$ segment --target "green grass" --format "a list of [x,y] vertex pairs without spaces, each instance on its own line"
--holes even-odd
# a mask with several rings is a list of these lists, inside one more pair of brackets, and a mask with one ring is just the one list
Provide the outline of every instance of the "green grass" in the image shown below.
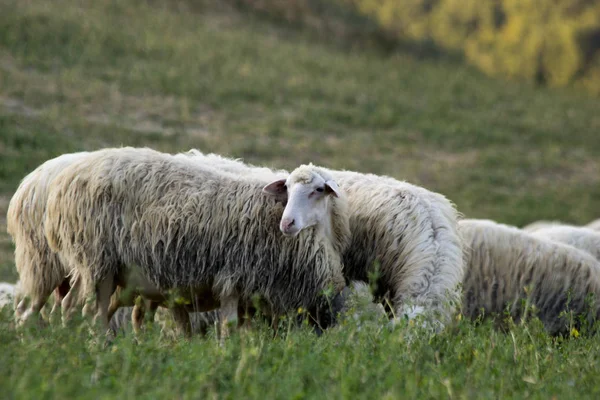
[[[68,329],[55,328],[51,334],[35,329],[24,330],[19,338],[5,323],[0,328],[3,350],[0,354],[0,380],[5,398],[183,398],[387,398],[597,398],[600,394],[596,376],[600,346],[596,338],[582,338],[560,341],[549,338],[537,323],[511,327],[507,333],[500,333],[487,324],[477,326],[470,322],[461,321],[446,332],[431,338],[414,327],[391,331],[384,326],[366,325],[359,330],[355,324],[349,323],[334,329],[319,339],[307,329],[296,329],[273,339],[272,332],[262,326],[233,335],[224,347],[219,347],[211,332],[206,339],[198,337],[188,340],[166,340],[152,330],[136,341],[130,335],[120,336],[108,346],[92,343],[83,325]],[[3,318],[11,317],[4,311]]]
[[[42,162],[61,153],[120,145],[147,146],[173,152],[195,148],[241,157],[250,162],[291,169],[308,160],[326,166],[387,174],[441,192],[454,201],[463,214],[521,225],[537,219],[558,219],[581,224],[596,218],[600,199],[600,100],[575,91],[541,89],[517,83],[492,80],[448,57],[428,57],[406,51],[386,52],[346,46],[301,29],[292,29],[242,13],[216,1],[78,1],[4,0],[0,6],[0,222],[3,226],[9,199],[23,177]],[[582,338],[556,343],[535,327],[514,327],[509,335],[465,322],[432,339],[418,338],[409,343],[403,330],[392,332],[374,327],[359,331],[354,327],[332,331],[319,339],[302,330],[274,340],[262,330],[235,337],[224,350],[210,340],[165,341],[150,333],[136,345],[130,337],[120,338],[108,349],[92,345],[86,332],[56,329],[30,330],[21,339],[10,325],[7,311],[0,319],[0,385],[5,398],[98,397],[126,396],[195,398],[202,397],[323,397],[489,397],[598,397],[598,338]],[[11,241],[2,228],[0,235],[0,280],[16,281]]]
[[[223,348],[218,346],[211,331],[206,339],[198,337],[188,340],[166,340],[152,330],[136,341],[130,335],[120,336],[108,346],[92,343],[83,325],[68,329],[56,328],[50,333],[33,329],[24,330],[19,338],[6,324],[0,325],[0,337],[3,347],[0,357],[0,377],[4,398],[235,398],[466,398],[597,398],[600,394],[597,377],[600,346],[596,338],[582,338],[560,341],[549,338],[538,323],[514,326],[506,333],[499,332],[487,324],[477,326],[470,322],[461,321],[446,332],[431,338],[414,327],[404,327],[394,331],[375,325],[357,326],[351,323],[335,328],[319,339],[306,329],[296,329],[273,339],[273,332],[261,326],[253,330],[234,334]],[[9,312],[3,312],[2,318],[10,318]],[[411,339],[412,333],[419,339]]]

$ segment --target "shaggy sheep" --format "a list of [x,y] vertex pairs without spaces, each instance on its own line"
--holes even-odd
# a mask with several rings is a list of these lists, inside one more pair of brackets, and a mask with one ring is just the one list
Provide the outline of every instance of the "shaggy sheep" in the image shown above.
[[526,225],[522,228],[524,231],[531,232],[544,228],[550,227],[558,225],[565,225],[564,223],[559,221],[539,220]]
[[466,254],[466,268],[463,286],[463,311],[466,316],[475,318],[481,315],[500,314],[508,310],[514,319],[520,319],[523,315],[522,301],[528,301],[538,309],[538,316],[550,334],[557,334],[567,332],[570,322],[561,317],[561,312],[569,309],[575,314],[584,314],[590,322],[600,314],[599,302],[590,310],[586,308],[586,298],[588,294],[600,295],[600,263],[588,254],[573,247],[531,235],[517,228],[485,220],[461,220],[458,226],[469,250]]
[[[7,216],[7,231],[11,236],[15,245],[15,263],[22,282],[20,290],[14,295],[15,303],[15,316],[18,321],[23,322],[39,312],[46,303],[49,296],[54,290],[55,298],[52,314],[62,307],[65,312],[63,316],[63,321],[68,320],[76,303],[74,296],[69,296],[70,286],[68,277],[71,269],[59,259],[58,255],[49,249],[44,233],[43,222],[49,188],[55,176],[72,163],[83,158],[92,153],[80,152],[60,156],[45,162],[24,178],[13,196],[9,205]],[[120,299],[115,295],[109,314],[109,318],[120,305],[133,305],[133,298]],[[189,152],[190,157],[195,153]]]
[[458,213],[452,203],[441,195],[392,178],[346,171],[331,173],[335,180],[347,194],[352,238],[348,251],[344,254],[345,272],[349,279],[367,281],[370,268],[374,263],[379,263],[378,295],[389,291],[396,315],[412,318],[420,314],[434,316],[442,325],[448,322],[460,300],[459,288],[464,272],[462,243],[457,226]]
[[534,236],[541,237],[562,243],[567,244],[584,251],[592,255],[598,260],[600,260],[600,232],[588,228],[565,225],[551,225],[553,226],[541,227],[530,232]]
[[[70,270],[60,259],[58,255],[49,249],[43,230],[43,225],[49,189],[54,178],[59,173],[67,166],[85,157],[88,153],[83,152],[63,155],[48,161],[41,165],[23,179],[9,204],[7,216],[7,229],[15,245],[15,264],[20,278],[20,288],[16,298],[15,317],[19,320],[24,321],[34,315],[38,314],[52,292],[64,282]],[[31,301],[27,309],[27,297]],[[61,299],[55,303],[60,304]]]
[[[422,313],[438,314],[439,322],[447,323],[460,299],[459,286],[464,274],[462,241],[459,236],[457,225],[458,214],[453,204],[442,195],[389,177],[346,171],[326,170],[347,194],[352,236],[351,244],[343,257],[345,268],[344,273],[349,280],[368,281],[370,271],[375,263],[379,263],[378,295],[390,294],[396,315],[413,317]],[[187,155],[226,171],[246,176],[253,174],[258,171],[266,176],[285,174],[285,171],[275,171],[246,164],[240,161],[212,154],[205,155],[196,150],[191,150]]]
[[[185,309],[207,311],[220,306],[225,322],[236,318],[238,302],[250,303],[254,293],[259,294],[272,313],[280,314],[299,307],[310,308],[330,284],[338,293],[344,285],[340,252],[344,251],[350,239],[345,197],[327,172],[311,165],[298,167],[285,181],[279,180],[267,185],[267,180],[230,174],[182,157],[173,156],[148,149],[121,148],[105,150],[72,164],[56,177],[49,198],[44,229],[50,247],[68,260],[81,276],[85,295],[96,295],[96,320],[107,326],[107,310],[115,282],[126,288],[129,270],[137,268],[163,299],[173,290],[191,305],[172,304],[179,326],[190,328]],[[151,299],[153,294],[142,293]]]
[[600,231],[600,219],[597,219],[593,221],[586,225],[587,228],[592,229],[598,231]]
[[[12,237],[15,244],[15,264],[20,277],[20,287],[15,296],[15,317],[21,323],[38,313],[46,303],[53,290],[55,294],[54,305],[50,314],[54,315],[61,306],[64,311],[63,322],[69,319],[76,304],[75,296],[69,294],[71,288],[68,277],[72,269],[58,257],[48,246],[44,232],[44,218],[49,189],[53,180],[58,173],[71,164],[93,153],[82,152],[78,153],[65,154],[45,162],[24,178],[13,196],[9,205],[7,216],[7,230]],[[119,305],[133,305],[133,299],[128,303],[120,301]],[[109,316],[117,309],[112,308]],[[31,301],[27,310],[27,300]]]

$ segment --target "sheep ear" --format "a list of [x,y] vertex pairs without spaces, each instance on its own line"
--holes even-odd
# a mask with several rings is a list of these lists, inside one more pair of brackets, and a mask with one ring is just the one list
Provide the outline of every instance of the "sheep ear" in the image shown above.
[[336,182],[332,180],[328,180],[325,184],[325,192],[334,196],[335,197],[339,197],[340,195],[340,190]]
[[287,194],[286,179],[281,179],[273,182],[265,186],[262,190],[263,194],[273,197],[278,201],[287,202]]

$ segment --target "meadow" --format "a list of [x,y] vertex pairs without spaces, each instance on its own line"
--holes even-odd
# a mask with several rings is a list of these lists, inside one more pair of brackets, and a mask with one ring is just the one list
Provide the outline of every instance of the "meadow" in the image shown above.
[[[0,281],[16,281],[12,241],[4,230],[7,205],[20,180],[43,161],[63,153],[120,145],[147,146],[171,153],[195,148],[241,158],[249,162],[288,169],[309,161],[331,167],[386,174],[445,194],[466,217],[487,218],[520,226],[537,219],[557,219],[582,225],[600,216],[600,99],[572,89],[546,89],[516,81],[493,80],[449,55],[415,51],[408,47],[384,49],[366,43],[338,40],[313,30],[282,24],[219,1],[82,1],[1,0],[0,9]],[[84,398],[390,398],[599,398],[600,344],[598,337],[550,338],[535,319],[497,332],[489,322],[467,322],[458,315],[454,324],[434,337],[409,324],[392,330],[381,324],[348,322],[317,337],[308,328],[288,329],[276,338],[266,327],[234,334],[225,347],[219,347],[213,337],[169,340],[152,328],[137,340],[131,335],[120,336],[107,347],[90,339],[86,326],[76,321],[71,327],[13,329],[10,310],[0,311],[0,392],[5,399]]]

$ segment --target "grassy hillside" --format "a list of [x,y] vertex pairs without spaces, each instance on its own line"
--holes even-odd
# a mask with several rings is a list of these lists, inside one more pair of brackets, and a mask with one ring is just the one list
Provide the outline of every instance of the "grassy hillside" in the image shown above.
[[[309,161],[333,167],[387,174],[446,194],[468,217],[485,217],[519,225],[542,217],[580,223],[596,218],[600,199],[600,100],[573,91],[546,90],[493,80],[444,57],[429,58],[400,51],[391,54],[335,43],[315,34],[244,15],[216,1],[79,1],[3,0],[0,5],[0,225],[4,226],[8,203],[21,178],[46,159],[67,152],[122,145],[147,146],[173,152],[196,148],[244,158],[248,161],[287,169]],[[324,393],[334,397],[520,397],[561,398],[576,393],[594,398],[598,396],[598,339],[574,339],[560,344],[541,334],[538,327],[516,327],[508,335],[464,322],[430,341],[419,336],[410,343],[404,330],[392,332],[375,327],[358,332],[353,326],[318,339],[304,331],[274,341],[262,330],[234,338],[226,349],[218,349],[212,341],[168,342],[151,335],[136,345],[130,338],[119,339],[110,350],[88,344],[88,333],[71,330],[25,332],[22,342],[8,323],[8,313],[3,313],[0,325],[0,386],[9,398],[84,396],[203,397],[315,397]],[[4,228],[0,230],[0,280],[16,280],[11,245]]]

